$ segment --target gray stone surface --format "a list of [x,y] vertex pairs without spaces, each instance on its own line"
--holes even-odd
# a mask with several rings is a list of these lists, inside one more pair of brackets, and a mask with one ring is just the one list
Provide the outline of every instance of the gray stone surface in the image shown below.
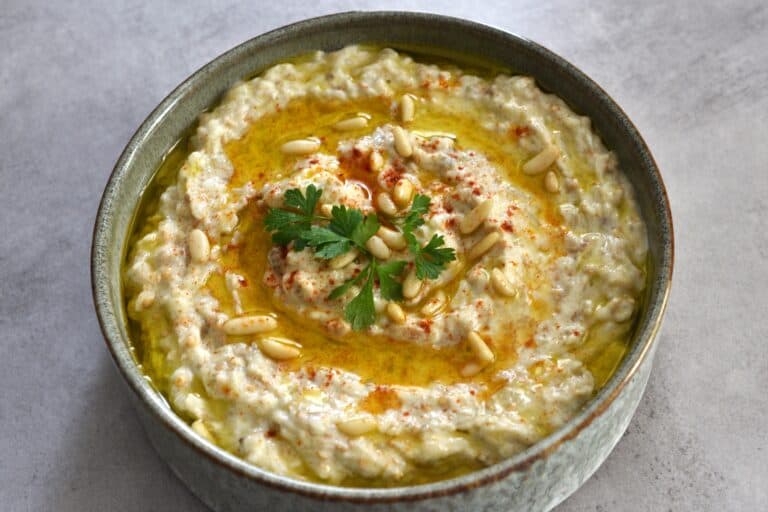
[[[149,447],[131,410],[125,390],[103,346],[91,304],[88,265],[91,229],[100,194],[114,161],[132,133],[151,108],[182,79],[219,53],[261,32],[305,17],[337,11],[384,6],[374,2],[256,2],[146,2],[141,5],[110,0],[96,3],[4,0],[0,6],[0,361],[0,507],[4,510],[102,511],[204,510],[203,506],[185,490]],[[648,391],[623,440],[597,474],[559,508],[562,512],[616,510],[768,510],[768,230],[765,219],[768,201],[768,4],[760,0],[739,2],[647,1],[635,4],[581,1],[487,2],[482,10],[469,1],[391,2],[386,7],[432,11],[473,18],[530,37],[569,59],[602,85],[634,119],[658,159],[670,192],[677,235],[677,262],[672,297]]]

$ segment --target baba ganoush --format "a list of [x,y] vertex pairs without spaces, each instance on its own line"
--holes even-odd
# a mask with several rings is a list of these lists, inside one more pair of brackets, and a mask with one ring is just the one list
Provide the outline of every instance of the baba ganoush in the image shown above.
[[586,118],[575,114],[559,97],[542,92],[530,77],[464,71],[455,65],[424,62],[390,49],[351,46],[332,53],[319,52],[274,67],[232,88],[216,108],[202,115],[187,145],[170,155],[163,175],[145,197],[146,213],[137,217],[124,272],[127,307],[139,362],[175,411],[200,435],[264,470],[300,479],[350,486],[402,486],[443,479],[498,462],[537,442],[572,418],[608,379],[626,351],[645,285],[646,231],[629,184]]

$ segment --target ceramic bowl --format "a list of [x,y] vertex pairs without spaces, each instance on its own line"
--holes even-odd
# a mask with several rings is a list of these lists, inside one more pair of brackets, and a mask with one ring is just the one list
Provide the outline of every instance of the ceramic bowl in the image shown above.
[[[414,510],[419,511],[548,510],[577,489],[604,461],[625,430],[641,398],[651,369],[655,337],[667,302],[673,265],[673,235],[669,204],[660,173],[644,141],[627,116],[602,89],[570,63],[527,39],[473,22],[430,14],[395,12],[352,12],[316,18],[289,25],[252,39],[214,59],[177,87],[147,118],[124,149],[106,186],[96,220],[92,250],[92,282],[96,311],[108,347],[126,384],[151,443],[190,490],[215,511],[265,510]],[[317,49],[332,50],[354,43],[375,43],[400,48],[430,48],[440,53],[460,54],[491,62],[535,78],[541,88],[561,96],[577,113],[589,116],[608,148],[614,150],[635,191],[649,233],[649,277],[644,303],[628,354],[610,381],[580,413],[559,430],[518,455],[487,468],[453,479],[424,485],[382,489],[344,488],[299,481],[266,472],[202,440],[176,415],[143,376],[133,356],[127,329],[120,271],[133,218],[142,193],[167,152],[194,125],[199,114],[214,105],[233,84],[287,58]]]

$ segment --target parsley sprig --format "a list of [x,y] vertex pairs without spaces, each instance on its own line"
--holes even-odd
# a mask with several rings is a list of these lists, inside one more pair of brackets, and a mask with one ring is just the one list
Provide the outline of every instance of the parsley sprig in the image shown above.
[[315,249],[317,256],[325,259],[329,259],[347,252],[354,246],[366,252],[365,243],[379,230],[380,224],[375,213],[364,216],[360,210],[354,209],[349,209],[343,206],[333,206],[331,216],[330,223],[327,227],[314,225],[302,234],[301,238],[306,244]]
[[436,279],[448,263],[456,259],[454,248],[444,247],[445,243],[444,238],[440,235],[434,234],[427,244],[422,247],[413,232],[425,222],[423,217],[429,210],[431,199],[427,196],[419,194],[414,197],[412,205],[402,224],[402,230],[410,251],[415,256],[414,263],[417,277],[421,280],[430,279]]
[[[366,249],[365,244],[378,230],[381,224],[376,214],[364,215],[362,211],[342,205],[332,207],[330,218],[315,214],[315,209],[323,191],[310,184],[303,193],[298,189],[291,189],[285,192],[283,208],[270,208],[265,219],[265,228],[272,233],[272,243],[285,246],[292,244],[292,250],[301,251],[308,247],[314,250],[316,258],[330,259],[346,253],[355,248],[368,259],[368,264],[357,274],[330,292],[329,299],[340,299],[354,286],[360,286],[357,295],[348,302],[344,309],[344,316],[354,330],[363,330],[375,322],[373,287],[377,281],[382,298],[392,301],[403,301],[401,276],[408,263],[402,260],[379,261]],[[419,243],[414,231],[425,223],[424,216],[428,213],[431,201],[428,196],[417,194],[408,212],[398,223],[407,242],[409,251],[413,254],[416,274],[419,279],[436,279],[448,263],[456,259],[454,250],[446,246],[442,235],[435,235],[422,247]]]
[[271,208],[265,219],[265,228],[272,233],[272,240],[275,244],[286,245],[294,241],[294,250],[304,250],[307,244],[303,237],[304,233],[311,229],[312,224],[317,218],[313,212],[323,191],[310,184],[303,195],[299,189],[289,189],[284,196],[284,204],[286,208]]

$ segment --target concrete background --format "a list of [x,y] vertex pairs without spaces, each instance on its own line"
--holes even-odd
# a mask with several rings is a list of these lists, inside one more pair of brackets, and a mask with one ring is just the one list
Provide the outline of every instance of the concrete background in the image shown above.
[[[130,407],[126,391],[105,350],[91,305],[88,263],[91,230],[100,195],[115,160],[137,126],[163,96],[194,70],[229,48],[264,31],[306,17],[343,10],[385,7],[381,2],[245,2],[129,3],[1,0],[0,13],[0,509],[11,511],[201,511],[205,508],[179,483],[149,446]],[[623,106],[645,136],[663,172],[671,198],[677,237],[677,262],[672,296],[649,389],[623,440],[597,474],[559,508],[559,512],[626,510],[722,511],[768,509],[768,232],[768,4],[761,0],[738,2],[660,1],[622,2],[556,1],[487,2],[482,9],[470,1],[390,2],[386,7],[440,12],[487,22],[534,39],[570,60],[601,84]]]

